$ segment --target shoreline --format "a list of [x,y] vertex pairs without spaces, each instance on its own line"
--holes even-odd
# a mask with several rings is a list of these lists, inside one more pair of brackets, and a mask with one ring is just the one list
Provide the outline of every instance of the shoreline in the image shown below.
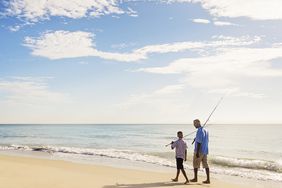
[[[111,165],[87,163],[88,162],[83,163],[79,161],[67,161],[65,160],[52,158],[46,154],[38,153],[40,155],[31,155],[29,154],[21,155],[17,153],[4,152],[0,152],[0,177],[5,177],[0,180],[4,180],[5,187],[15,188],[23,184],[19,182],[24,181],[28,188],[37,188],[39,183],[42,188],[53,187],[51,188],[71,187],[75,185],[79,182],[79,187],[112,188],[117,188],[121,187],[125,188],[166,187],[176,186],[180,188],[187,186],[181,184],[184,179],[180,174],[180,183],[175,184],[169,181],[171,178],[175,176],[175,169],[166,170],[154,169],[154,167],[149,169],[145,167],[141,168],[137,168],[119,165]],[[225,175],[216,175],[212,176],[212,184],[208,185],[202,184],[201,181],[205,179],[204,175],[199,177],[199,182],[189,184],[190,187],[198,187],[199,185],[214,188],[242,188],[246,187],[267,188],[265,187],[274,188],[281,187],[281,183],[270,182],[263,182],[256,180],[251,180],[239,177],[232,177]],[[186,170],[189,180],[193,177],[192,171]],[[70,182],[58,183],[59,179],[69,179]],[[33,176],[39,177],[36,184],[33,180]],[[50,179],[53,181],[47,182],[43,179]],[[94,178],[96,182],[92,182]],[[59,177],[54,177],[54,174]],[[73,176],[74,178],[67,178]],[[76,176],[81,178],[76,178]],[[86,179],[82,181],[81,179]]]

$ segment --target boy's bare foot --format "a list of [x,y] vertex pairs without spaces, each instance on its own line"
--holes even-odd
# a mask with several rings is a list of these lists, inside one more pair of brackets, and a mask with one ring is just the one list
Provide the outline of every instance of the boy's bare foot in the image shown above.
[[174,182],[178,182],[178,179],[170,179]]
[[189,180],[187,180],[183,183],[185,184],[189,184]]
[[202,182],[205,184],[210,184],[210,181],[208,180]]
[[197,182],[197,179],[193,178],[195,179],[190,180],[190,182]]

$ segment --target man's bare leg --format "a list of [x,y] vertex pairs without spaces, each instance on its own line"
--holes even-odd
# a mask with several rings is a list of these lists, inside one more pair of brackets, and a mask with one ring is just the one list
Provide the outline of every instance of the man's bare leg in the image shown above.
[[210,177],[209,168],[205,168],[206,173],[207,177],[207,180],[202,182],[205,184],[210,184]]
[[193,182],[197,182],[198,180],[198,175],[197,177],[198,172],[198,168],[194,168],[194,178],[191,180],[189,181]]

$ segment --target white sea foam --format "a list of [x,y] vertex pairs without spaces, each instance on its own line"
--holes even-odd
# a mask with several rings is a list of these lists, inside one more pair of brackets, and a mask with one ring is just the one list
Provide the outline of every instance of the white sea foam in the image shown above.
[[0,150],[20,150],[29,151],[27,150],[32,151],[32,149],[28,146],[26,146],[13,144],[9,146],[0,146]]
[[223,166],[232,167],[238,167],[251,169],[266,170],[277,172],[282,172],[282,163],[278,161],[276,162],[272,161],[249,159],[242,159],[226,157],[220,156],[216,156],[218,157],[211,158],[212,163]]
[[5,150],[18,150],[37,151],[53,153],[59,153],[72,154],[87,155],[91,156],[92,155],[96,156],[112,158],[129,160],[132,161],[136,161],[154,164],[160,165],[163,166],[172,167],[176,166],[170,161],[164,158],[163,158],[142,153],[140,153],[128,150],[106,149],[96,149],[84,148],[66,147],[44,146],[37,146],[33,147],[16,145],[13,145],[9,146],[0,146],[0,149]]
[[220,168],[216,166],[213,166],[211,170],[212,173],[227,175],[236,176],[247,178],[260,180],[267,181],[271,180],[272,181],[282,182],[282,174],[280,173],[267,171],[265,170],[259,170],[240,168]]

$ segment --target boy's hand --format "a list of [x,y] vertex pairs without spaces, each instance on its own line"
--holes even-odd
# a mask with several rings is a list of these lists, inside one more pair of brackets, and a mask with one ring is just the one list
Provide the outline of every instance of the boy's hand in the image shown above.
[[172,141],[171,144],[171,149],[174,149],[173,145],[174,141]]

